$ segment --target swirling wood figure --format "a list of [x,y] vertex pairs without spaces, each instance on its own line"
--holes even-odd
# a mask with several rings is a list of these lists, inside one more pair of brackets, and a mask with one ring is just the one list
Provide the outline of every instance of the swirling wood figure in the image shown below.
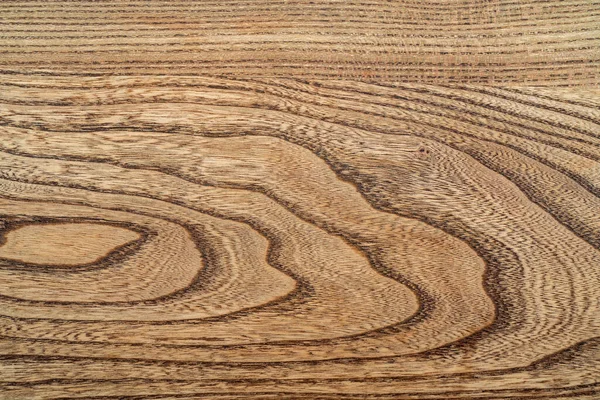
[[600,399],[600,36],[600,3],[580,0],[558,1],[519,0],[383,1],[133,1],[83,2],[11,0],[0,2],[0,400],[43,399],[379,399],[383,400],[510,399]]

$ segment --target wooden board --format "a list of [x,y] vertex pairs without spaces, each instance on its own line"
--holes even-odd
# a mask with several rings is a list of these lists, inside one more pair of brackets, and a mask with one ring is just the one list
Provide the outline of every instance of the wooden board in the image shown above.
[[404,1],[148,1],[70,2],[56,1],[2,1],[0,10],[0,399],[588,399],[600,399],[600,2],[578,0]]

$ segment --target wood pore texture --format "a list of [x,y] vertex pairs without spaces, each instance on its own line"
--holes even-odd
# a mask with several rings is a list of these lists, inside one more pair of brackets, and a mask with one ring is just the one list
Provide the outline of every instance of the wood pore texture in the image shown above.
[[357,399],[403,400],[600,399],[600,2],[593,0],[404,0],[44,1],[0,1],[0,399],[126,399]]

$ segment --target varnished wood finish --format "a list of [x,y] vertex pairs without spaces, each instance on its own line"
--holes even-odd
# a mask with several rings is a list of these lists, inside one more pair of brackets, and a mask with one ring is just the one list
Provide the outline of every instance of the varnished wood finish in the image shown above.
[[0,11],[0,399],[587,399],[600,399],[600,23],[600,4],[589,1],[405,1],[399,2],[116,1],[112,2],[3,1]]

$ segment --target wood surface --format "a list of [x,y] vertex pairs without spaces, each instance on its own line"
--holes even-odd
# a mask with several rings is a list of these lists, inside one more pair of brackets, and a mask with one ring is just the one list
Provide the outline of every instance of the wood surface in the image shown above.
[[18,399],[428,399],[600,399],[600,2],[588,0],[211,1],[50,1],[0,1],[0,400]]

